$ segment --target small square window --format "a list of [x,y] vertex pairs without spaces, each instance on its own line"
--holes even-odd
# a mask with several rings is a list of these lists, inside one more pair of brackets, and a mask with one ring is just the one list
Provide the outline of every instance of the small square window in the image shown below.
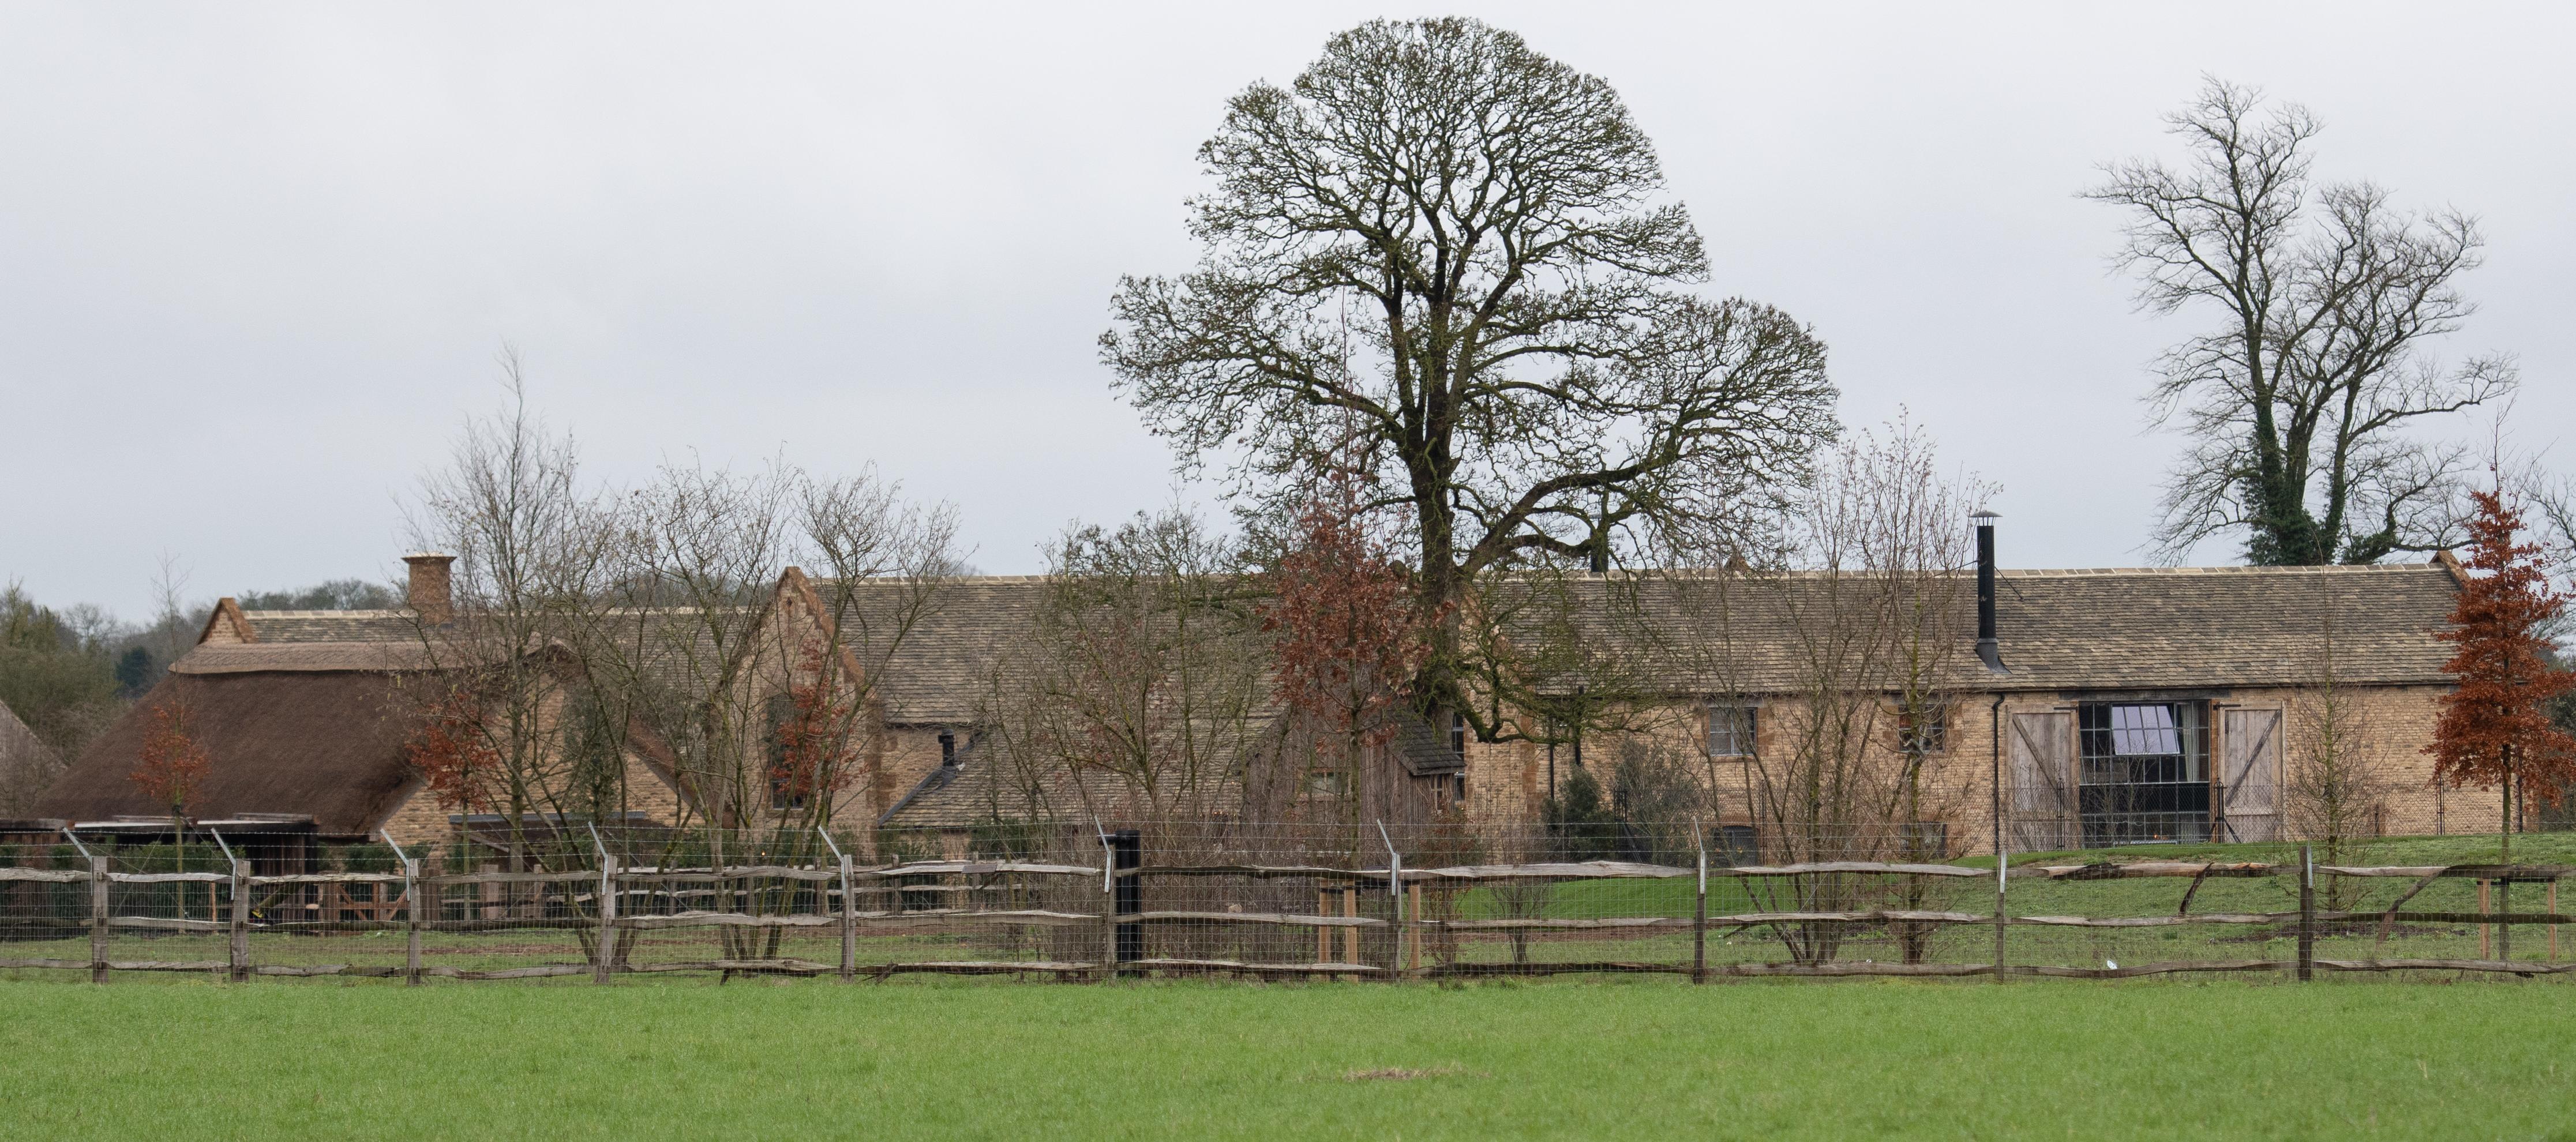
[[1946,751],[1949,710],[1946,702],[1912,705],[1900,704],[1896,712],[1899,751],[1910,756],[1923,756]]
[[1747,704],[1712,703],[1707,706],[1707,722],[1708,728],[1707,749],[1710,756],[1725,757],[1751,756],[1755,752],[1757,721],[1757,707]]

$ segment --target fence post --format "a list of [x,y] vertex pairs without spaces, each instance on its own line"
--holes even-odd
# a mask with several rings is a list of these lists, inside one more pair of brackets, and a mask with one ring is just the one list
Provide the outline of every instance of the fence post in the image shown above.
[[247,861],[236,859],[231,862],[231,880],[232,896],[229,921],[228,976],[233,983],[246,982],[250,975],[248,934],[251,897],[251,865]]
[[[1333,962],[1331,947],[1332,928],[1319,924],[1315,929],[1316,949],[1314,959],[1317,964]],[[1316,916],[1329,917],[1332,913],[1330,890],[1318,882],[1316,890]]]
[[1404,952],[1411,930],[1402,889],[1402,869],[1401,858],[1382,822],[1378,822],[1377,827],[1389,856],[1388,880],[1392,923],[1390,930],[1392,936],[1388,976],[1391,981],[1404,975]]
[[1407,914],[1411,919],[1412,926],[1407,946],[1407,971],[1418,974],[1421,970],[1423,934],[1421,917],[1423,912],[1423,885],[1418,882],[1408,886]]
[[2006,981],[2006,935],[2008,928],[2007,892],[2008,874],[2008,857],[1999,850],[1997,854],[1998,868],[1994,914],[1993,979],[1998,985]]
[[2302,867],[2300,889],[2300,913],[2297,940],[2296,978],[2303,982],[2311,979],[2313,970],[2315,905],[2314,898],[2314,869],[2311,846],[2301,845]]
[[[2479,927],[2480,943],[2480,960],[2494,959],[2493,944],[2494,925],[2482,921]],[[2481,879],[2476,882],[2477,890],[2478,911],[2483,915],[2492,914],[2491,880]]]
[[2512,957],[2510,947],[2512,923],[2509,918],[2511,913],[2510,894],[2513,881],[2512,870],[2508,868],[2506,876],[2496,881],[2495,910],[2500,916],[2507,917],[2496,926],[2496,946],[2495,959],[2509,961]]
[[92,982],[104,984],[108,979],[108,957],[109,874],[108,857],[93,856],[88,859],[90,864],[91,960]]
[[857,926],[854,886],[854,858],[845,853],[839,855],[838,864],[839,882],[841,890],[841,918],[839,974],[843,982],[854,982]]
[[1102,848],[1102,883],[1103,899],[1101,921],[1100,978],[1103,983],[1115,979],[1117,956],[1116,924],[1114,918],[1117,909],[1114,871],[1117,861],[1108,834],[1100,829],[1099,823],[1095,818],[1095,833]]
[[423,895],[427,888],[421,883],[419,859],[405,857],[404,865],[407,920],[406,943],[406,986],[417,987],[422,984],[422,957],[421,950],[426,902]]
[[1706,978],[1706,963],[1707,893],[1708,865],[1705,843],[1706,835],[1695,821],[1693,825],[1697,850],[1695,911],[1693,934],[1693,962],[1691,980],[1694,984],[1704,983]]
[[[1142,833],[1138,830],[1128,829],[1108,836],[1112,862],[1112,902],[1115,915],[1125,916],[1142,913],[1142,877],[1134,872],[1142,866]],[[1144,934],[1142,922],[1115,923],[1111,950],[1113,966],[1144,958]],[[1122,877],[1113,874],[1124,870],[1129,874]]]
[[597,904],[599,929],[596,944],[596,962],[594,968],[594,984],[610,983],[615,964],[618,903],[619,864],[614,857],[603,853],[601,857],[601,870]]
[[[1344,925],[1342,929],[1342,963],[1355,964],[1361,961],[1360,948],[1360,928],[1355,925]],[[1346,881],[1341,893],[1341,913],[1344,918],[1355,919],[1359,916],[1357,891],[1355,885]],[[1357,978],[1345,975],[1345,980]]]

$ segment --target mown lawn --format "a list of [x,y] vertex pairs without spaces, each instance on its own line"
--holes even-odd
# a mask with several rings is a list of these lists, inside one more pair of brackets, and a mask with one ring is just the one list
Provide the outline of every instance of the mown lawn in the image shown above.
[[171,979],[156,985],[0,981],[0,1137],[754,1138],[1652,1137],[2349,1137],[2576,1138],[2576,991],[2530,983],[1765,983],[1690,987],[1666,980],[1436,986],[1151,983],[1098,987],[952,982],[572,986],[261,983],[234,986]]

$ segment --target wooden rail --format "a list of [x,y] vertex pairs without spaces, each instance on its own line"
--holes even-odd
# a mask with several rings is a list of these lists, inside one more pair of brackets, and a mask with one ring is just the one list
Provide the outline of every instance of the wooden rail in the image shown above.
[[[2315,866],[2316,875],[2413,880],[2383,911],[2323,911],[2302,879],[2299,911],[2192,914],[2188,902],[2205,879],[2299,875],[2304,863],[2153,861],[2029,864],[2006,870],[2006,878],[2071,881],[2166,877],[2192,880],[2176,914],[2155,916],[2015,915],[1999,910],[1859,909],[1708,914],[1705,877],[1864,876],[1994,878],[1993,868],[1874,862],[1827,862],[1695,869],[1615,860],[1380,869],[1243,863],[1119,868],[1009,860],[915,861],[862,869],[841,855],[836,866],[754,865],[707,868],[627,868],[422,875],[416,861],[399,873],[254,874],[240,861],[231,872],[112,873],[107,857],[91,857],[87,869],[0,868],[0,882],[87,885],[88,915],[55,920],[71,938],[86,926],[91,958],[0,957],[0,968],[88,969],[98,982],[119,971],[223,972],[232,978],[334,976],[486,980],[703,971],[884,978],[907,973],[1109,975],[1113,970],[1288,977],[1444,978],[1597,972],[1682,974],[1691,978],[1884,976],[2117,979],[2181,973],[2453,971],[2535,976],[2576,973],[2576,963],[2479,958],[2318,958],[2319,923],[2376,923],[2384,940],[2393,923],[2551,927],[2576,923],[2576,913],[2548,911],[2405,909],[2415,895],[2440,878],[2551,882],[2576,874],[2576,867],[2547,865]],[[1998,952],[1991,963],[1707,963],[1708,930],[1815,925],[1994,925]],[[2145,929],[2190,925],[2298,927],[2296,960],[2241,959],[2088,966],[2008,963],[2002,936],[2008,928]],[[1667,879],[1701,877],[1688,915],[1642,916],[1426,918],[1424,887],[1519,881]],[[860,964],[855,956],[861,931],[987,927],[1099,928],[1103,955],[1096,961],[963,960]],[[1653,934],[1690,932],[1690,959],[1682,964],[1627,959],[1423,964],[1429,934]],[[1341,882],[1319,891],[1316,912],[1185,909],[1115,911],[1107,885],[1149,877],[1289,879]],[[838,963],[781,956],[632,963],[620,950],[635,932],[706,928],[839,930]],[[1317,941],[1313,962],[1176,955],[1142,956],[1116,934],[1130,925],[1239,925],[1312,930]],[[587,962],[468,969],[422,962],[424,932],[586,931]],[[1101,894],[1099,911],[1063,908],[1060,889],[1043,907],[885,909],[859,901],[909,892],[960,894],[997,891],[976,883],[903,883],[1009,875],[1085,878]],[[254,931],[312,934],[404,931],[403,965],[253,964],[248,937]],[[400,889],[370,908],[405,905],[400,919],[284,919],[250,922],[257,889],[364,884]],[[230,919],[111,914],[111,885],[231,885]],[[108,959],[112,932],[230,935],[225,960]],[[813,910],[766,914],[749,905],[764,888],[725,884],[761,880],[811,884],[790,894]],[[441,899],[447,886],[562,885],[531,899]],[[1389,891],[1389,884],[1406,886],[1388,918],[1357,915],[1356,894]],[[566,914],[448,919],[443,908],[516,910],[534,903]],[[1387,928],[1386,962],[1362,962],[1360,932]],[[674,908],[684,901],[718,906],[637,914],[634,901]],[[1326,934],[1344,931],[1338,957]],[[206,916],[221,907],[207,892]]]

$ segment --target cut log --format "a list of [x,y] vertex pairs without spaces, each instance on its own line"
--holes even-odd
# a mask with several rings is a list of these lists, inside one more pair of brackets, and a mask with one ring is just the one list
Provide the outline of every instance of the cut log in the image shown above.
[[2048,965],[2019,965],[2010,969],[2013,973],[2058,978],[2111,979],[2170,974],[2205,972],[2259,972],[2278,971],[2288,965],[2283,961],[2245,960],[2241,961],[2183,961],[2145,964],[2114,968],[2073,967]]
[[1536,976],[1589,973],[1651,974],[1691,974],[1691,965],[1617,961],[1570,961],[1564,962],[1490,963],[1453,963],[1437,965],[1421,973],[1426,978],[1444,978],[1498,976]]
[[[1523,879],[1572,879],[1667,878],[1696,875],[1696,870],[1630,862],[1593,861],[1510,865],[1460,866],[1404,870],[1401,876],[1410,881]],[[1388,870],[1353,870],[1361,877],[1384,878]]]
[[1119,915],[1120,922],[1194,922],[1260,924],[1311,927],[1334,927],[1355,928],[1388,926],[1388,921],[1375,918],[1273,913],[1190,911],[1150,911]]
[[44,869],[13,867],[0,867],[0,881],[19,881],[65,883],[74,883],[88,880],[90,875],[87,871],[72,869]]
[[[319,873],[315,874],[291,874],[268,876],[252,876],[249,881],[255,886],[280,885],[369,883],[374,884],[404,884],[405,878],[401,873]],[[486,876],[577,878],[596,874],[476,874]]]
[[1385,870],[1366,870],[1311,866],[1201,865],[1197,866],[1141,866],[1136,868],[1114,870],[1113,877],[1155,876],[1194,877],[1214,876],[1239,876],[1258,879],[1297,878],[1348,880],[1384,878]]
[[2389,959],[2347,960],[2317,959],[2314,966],[2331,970],[2355,972],[2413,970],[2474,971],[2528,976],[2576,972],[2576,963],[2556,964],[2528,961],[2509,961],[2462,959]]
[[2074,880],[2179,877],[2203,878],[2212,877],[2268,877],[2280,871],[2277,865],[2258,862],[2225,863],[2215,862],[2140,861],[2136,862],[2102,862],[2080,865],[2029,865],[2016,867],[2012,874]]
[[222,932],[228,930],[229,925],[223,922],[187,919],[175,919],[154,917],[110,916],[105,923],[111,928],[197,932]]
[[1103,871],[1095,866],[1081,866],[1009,861],[933,861],[902,864],[875,869],[858,870],[856,875],[882,878],[921,875],[984,875],[1008,873],[1097,876]]
[[[1572,919],[1518,918],[1475,920],[1426,921],[1423,926],[1452,931],[1573,930],[1631,930],[1665,928],[1692,928],[1695,922],[1689,918],[1639,917]],[[1717,917],[1711,919],[1722,922],[1728,918]]]
[[[671,915],[639,915],[619,918],[619,926],[631,929],[660,929],[717,926],[762,928],[771,927],[826,927],[838,925],[839,917],[827,915],[788,915],[758,916],[739,913],[685,912]],[[576,923],[558,922],[563,927],[575,927]]]
[[1741,866],[1711,870],[1711,875],[1748,876],[1777,876],[1828,873],[1848,873],[1961,877],[1983,877],[1991,875],[1990,871],[1952,865],[1875,862],[1813,862],[1776,866]]
[[[477,884],[547,883],[576,883],[596,880],[597,870],[575,870],[560,872],[488,872],[438,875],[422,878],[421,882],[432,887]],[[317,882],[296,877],[256,877],[254,884]]]
[[875,929],[902,928],[933,928],[962,924],[981,924],[1065,927],[1098,923],[1098,914],[1068,913],[1045,910],[943,910],[909,912],[861,912],[852,914],[853,923]]
[[2469,878],[2501,881],[2530,882],[2554,881],[2576,875],[2576,866],[2483,864],[2463,864],[2444,866],[2318,866],[2317,872],[2350,877],[2387,877],[2406,878],[2429,877]]
[[1142,958],[1128,961],[1126,967],[1190,973],[1245,973],[1267,975],[1331,975],[1384,974],[1386,969],[1375,965],[1340,963],[1275,963],[1177,958]]
[[860,970],[882,978],[895,974],[941,974],[986,975],[1038,972],[1059,974],[1095,971],[1102,965],[1092,963],[1039,961],[1018,962],[1010,961],[931,961],[924,962],[863,965]]
[[725,868],[720,870],[624,871],[619,874],[620,883],[665,882],[699,882],[744,879],[780,879],[819,882],[835,881],[840,877],[837,869],[820,869],[789,866],[743,866]]
[[1781,963],[1714,965],[1707,969],[1710,974],[1743,977],[1850,977],[1873,976],[1959,977],[1991,975],[1992,967],[1984,964],[1917,964],[1862,962],[1832,962],[1820,964]]
[[1870,923],[1907,922],[1936,923],[1992,923],[1991,915],[1941,911],[1878,910],[1861,912],[1779,912],[1736,914],[1710,917],[1712,923],[1745,926],[1771,924],[1829,922]]
[[2096,918],[2067,916],[2025,916],[2012,918],[2011,923],[2036,926],[2094,928],[2130,928],[2209,924],[2265,924],[2295,921],[2299,914],[2295,912],[2282,913],[2244,914],[2210,913],[2177,916]]

